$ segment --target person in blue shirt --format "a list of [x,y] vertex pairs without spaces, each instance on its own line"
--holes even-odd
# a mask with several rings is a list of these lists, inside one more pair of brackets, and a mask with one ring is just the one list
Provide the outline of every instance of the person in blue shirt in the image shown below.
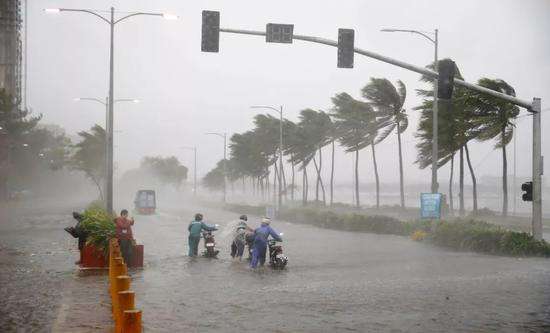
[[259,263],[262,267],[264,265],[266,258],[266,253],[268,242],[269,235],[278,241],[282,241],[282,239],[277,232],[270,227],[271,220],[268,218],[263,218],[262,221],[261,226],[255,230],[254,234],[254,238],[252,255],[252,259],[250,263],[250,268],[256,268]]
[[198,255],[198,247],[200,240],[202,230],[213,231],[217,230],[215,226],[209,225],[203,222],[203,214],[197,213],[194,220],[190,223],[188,227],[189,235],[188,240],[189,246],[189,250],[188,255],[191,257]]

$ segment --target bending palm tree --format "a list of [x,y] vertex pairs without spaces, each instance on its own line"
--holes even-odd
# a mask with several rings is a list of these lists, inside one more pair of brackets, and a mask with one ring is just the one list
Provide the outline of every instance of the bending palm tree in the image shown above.
[[358,101],[346,93],[339,93],[332,100],[334,107],[331,115],[334,119],[334,123],[336,127],[336,131],[340,142],[344,147],[346,152],[355,152],[355,203],[357,208],[360,208],[359,189],[359,170],[358,166],[359,162],[359,151],[373,143],[372,129],[372,125],[375,119],[375,115],[370,105],[364,102]]
[[[506,146],[512,139],[514,125],[512,121],[519,113],[519,108],[512,104],[493,97],[488,95],[472,92],[469,101],[471,106],[475,107],[475,116],[474,121],[478,127],[478,139],[484,141],[497,138],[496,149],[502,149],[503,170],[502,177],[503,202],[502,211],[502,216],[507,216],[508,212],[508,196],[507,173],[507,161]],[[481,86],[513,96],[515,96],[515,90],[505,81],[498,79],[481,78],[477,83]]]
[[371,78],[371,82],[362,89],[362,94],[377,111],[378,123],[378,128],[385,130],[378,136],[372,146],[374,160],[374,145],[379,143],[385,139],[396,129],[398,141],[398,150],[400,181],[400,199],[401,207],[405,208],[403,166],[401,134],[408,128],[408,118],[403,107],[406,96],[406,88],[402,81],[397,81],[398,89],[388,80],[384,78]]

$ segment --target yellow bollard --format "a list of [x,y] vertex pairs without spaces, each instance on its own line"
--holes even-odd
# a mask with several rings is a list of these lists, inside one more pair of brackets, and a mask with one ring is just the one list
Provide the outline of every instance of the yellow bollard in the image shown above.
[[123,324],[123,317],[124,311],[129,310],[135,310],[135,295],[134,291],[126,291],[122,291],[118,292],[118,311],[117,316],[115,320],[116,332],[118,333],[122,331]]
[[123,259],[120,257],[118,257],[114,259],[114,265],[113,263],[112,273],[110,277],[111,292],[112,298],[113,298],[117,297],[116,292],[114,286],[116,282],[116,277],[123,275],[127,275],[127,268],[125,264],[123,263]]
[[142,331],[141,319],[142,315],[141,310],[126,310],[123,314],[123,320],[122,333],[141,333]]
[[113,319],[116,321],[118,317],[117,314],[121,311],[119,310],[118,297],[118,292],[122,291],[126,291],[129,290],[130,284],[130,277],[126,275],[120,275],[122,276],[118,276],[112,285],[112,291],[113,293],[111,298],[112,302],[112,311]]

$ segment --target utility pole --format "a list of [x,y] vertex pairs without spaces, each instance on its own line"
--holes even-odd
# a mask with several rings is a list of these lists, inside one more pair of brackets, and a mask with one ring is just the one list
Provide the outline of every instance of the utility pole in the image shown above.
[[532,214],[532,229],[533,237],[537,240],[542,240],[542,200],[541,198],[542,194],[541,177],[543,170],[541,151],[541,102],[540,98],[534,98],[532,103],[533,121],[533,129],[532,176],[533,191]]
[[223,158],[223,166],[222,164],[223,170],[223,203],[226,203],[226,193],[227,183],[226,156],[226,147],[227,147],[226,143],[227,133],[210,132],[205,134],[210,135],[215,135],[220,137],[223,138],[224,145]]
[[197,148],[196,146],[192,147],[188,146],[183,146],[180,148],[185,149],[192,150],[194,153],[194,176],[193,195],[196,196],[197,190]]
[[51,8],[45,9],[45,12],[50,13],[73,12],[78,12],[90,14],[95,16],[106,23],[110,26],[110,38],[109,61],[109,85],[107,121],[106,135],[107,143],[106,162],[107,166],[106,183],[106,209],[108,213],[113,213],[113,124],[114,102],[114,31],[115,25],[128,18],[140,15],[155,16],[159,16],[170,20],[177,19],[177,16],[168,14],[158,13],[138,12],[130,13],[118,19],[115,19],[115,11],[114,7],[110,7],[110,17],[104,17],[97,11],[84,9]]

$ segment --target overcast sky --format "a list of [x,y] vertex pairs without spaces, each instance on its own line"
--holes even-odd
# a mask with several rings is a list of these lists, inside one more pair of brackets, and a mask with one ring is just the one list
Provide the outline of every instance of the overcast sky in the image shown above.
[[[426,40],[411,34],[383,33],[379,30],[388,27],[440,31],[440,58],[449,57],[455,60],[466,80],[473,82],[483,76],[503,79],[515,88],[518,96],[526,100],[541,96],[544,110],[550,105],[550,0],[448,0],[320,1],[316,0],[244,1],[118,0],[31,0],[28,9],[29,105],[44,116],[43,122],[61,124],[70,134],[90,127],[95,123],[104,124],[104,109],[98,104],[72,101],[76,97],[106,97],[108,90],[108,60],[109,30],[107,25],[91,15],[76,13],[45,14],[43,8],[57,7],[108,10],[111,5],[121,12],[143,11],[168,12],[179,15],[177,22],[143,16],[132,18],[115,27],[115,98],[140,98],[141,104],[116,104],[115,112],[115,152],[115,160],[123,170],[136,167],[143,155],[176,155],[188,166],[192,166],[192,153],[181,149],[181,145],[199,146],[199,174],[207,172],[223,154],[222,139],[203,134],[214,131],[232,134],[250,129],[255,110],[248,109],[250,105],[284,105],[285,117],[296,121],[299,111],[305,108],[329,110],[333,94],[345,91],[359,98],[359,90],[373,77],[385,77],[394,82],[400,78],[409,90],[405,106],[410,114],[410,126],[404,137],[404,154],[406,178],[411,182],[430,182],[429,170],[420,170],[413,163],[416,157],[415,138],[418,116],[412,108],[420,103],[414,89],[424,87],[417,74],[356,54],[354,69],[336,69],[336,48],[298,41],[290,45],[266,44],[263,37],[221,34],[219,54],[200,53],[201,10],[220,10],[222,27],[264,30],[266,23],[293,23],[295,33],[337,39],[337,28],[354,28],[356,46],[423,67],[433,59],[433,46]],[[472,161],[479,175],[501,175],[501,153],[492,149],[493,142],[471,145]],[[518,176],[529,176],[531,165],[531,117],[522,117],[518,125],[517,150]],[[392,136],[377,147],[382,182],[398,181],[396,136]],[[353,155],[338,151],[336,181],[350,182]],[[369,149],[361,154],[361,180],[372,181],[373,175]],[[543,154],[550,156],[548,124],[548,113],[543,115]],[[448,168],[443,168],[442,180],[448,177]],[[513,160],[513,148],[510,144],[509,157]]]

